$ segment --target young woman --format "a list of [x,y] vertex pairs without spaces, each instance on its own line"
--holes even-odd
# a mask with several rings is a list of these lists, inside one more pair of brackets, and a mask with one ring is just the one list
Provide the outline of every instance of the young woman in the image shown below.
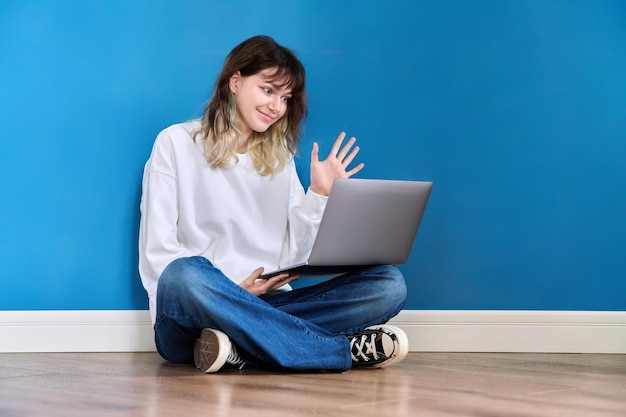
[[193,363],[204,372],[214,372],[224,367],[343,371],[355,366],[383,367],[402,360],[408,352],[408,339],[401,329],[384,324],[402,309],[407,293],[402,275],[394,266],[378,266],[347,274],[313,286],[293,290],[288,284],[299,276],[284,274],[261,280],[262,272],[304,260],[310,252],[334,179],[350,177],[362,169],[363,163],[348,169],[359,150],[353,137],[344,144],[345,134],[339,134],[327,158],[320,161],[316,142],[311,151],[310,188],[305,192],[296,172],[294,161],[302,122],[306,114],[305,69],[293,53],[269,37],[255,36],[235,47],[228,55],[202,118],[171,126],[158,135],[144,172],[139,245],[141,278],[149,297],[157,349],[163,358],[172,362]]

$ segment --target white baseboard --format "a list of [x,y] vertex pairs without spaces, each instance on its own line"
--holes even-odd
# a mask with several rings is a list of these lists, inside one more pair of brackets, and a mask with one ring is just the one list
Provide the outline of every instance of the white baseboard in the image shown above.
[[[509,311],[461,310],[404,310],[390,322],[405,330],[409,338],[411,351],[456,352],[537,352],[560,353],[626,353],[626,312],[572,311]],[[0,311],[0,352],[94,352],[155,351],[153,332],[148,311],[106,311]]]
[[409,338],[411,351],[458,352],[526,352],[559,353],[626,353],[626,312],[616,311],[532,311],[454,310],[404,310],[390,322],[405,330]]
[[111,352],[134,351],[155,351],[154,335],[148,311],[116,310],[82,311],[0,311],[0,352]]

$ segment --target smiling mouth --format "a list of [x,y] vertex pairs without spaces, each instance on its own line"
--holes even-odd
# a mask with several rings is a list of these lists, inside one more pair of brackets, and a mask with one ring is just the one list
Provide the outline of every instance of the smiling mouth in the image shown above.
[[275,117],[269,114],[259,110],[259,112],[265,120],[269,122],[273,122],[275,119]]

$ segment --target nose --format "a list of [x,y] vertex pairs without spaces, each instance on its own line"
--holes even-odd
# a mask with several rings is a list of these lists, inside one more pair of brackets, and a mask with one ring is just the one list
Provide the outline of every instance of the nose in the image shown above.
[[269,106],[268,106],[270,110],[276,113],[280,110],[282,102],[280,96],[273,96],[271,100],[270,101]]

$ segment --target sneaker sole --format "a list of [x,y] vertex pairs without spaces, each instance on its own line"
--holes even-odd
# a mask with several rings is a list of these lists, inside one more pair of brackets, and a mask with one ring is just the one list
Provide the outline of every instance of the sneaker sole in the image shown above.
[[226,362],[229,353],[231,349],[231,343],[227,335],[220,331],[212,329],[203,329],[199,338],[194,344],[194,363],[203,373],[211,373],[216,372],[222,368]]
[[383,324],[385,325],[372,326],[367,329],[384,329],[390,333],[394,334],[396,338],[397,342],[398,352],[390,359],[383,363],[378,365],[377,367],[381,368],[389,366],[399,362],[403,360],[407,356],[409,348],[409,342],[408,338],[406,334],[403,330],[398,327],[391,325]]

